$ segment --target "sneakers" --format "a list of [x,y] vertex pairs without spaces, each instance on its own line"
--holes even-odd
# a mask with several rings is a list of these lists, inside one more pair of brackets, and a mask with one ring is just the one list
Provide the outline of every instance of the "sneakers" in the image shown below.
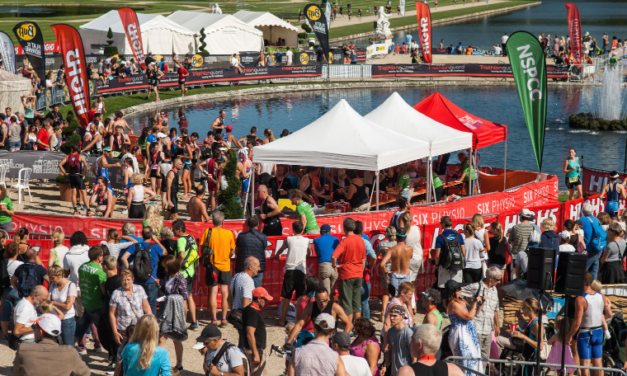
[[162,197],[159,195],[157,195],[155,199],[158,201],[162,201]]
[[114,361],[113,361],[108,365],[105,367],[108,369],[112,369],[113,371],[116,367],[117,363]]
[[198,321],[195,322],[191,324],[190,323],[189,329],[193,331],[198,331],[199,327],[198,325]]
[[86,349],[82,350],[79,350],[77,349],[79,355],[83,356],[87,356],[88,354],[87,355],[87,351]]
[[126,209],[122,211],[122,214],[128,214],[128,209]]
[[94,351],[94,352],[99,353],[104,353],[107,351],[102,347],[97,347],[99,348],[95,348]]
[[219,324],[219,328],[223,329],[228,327],[228,323],[227,320],[222,320],[220,326]]

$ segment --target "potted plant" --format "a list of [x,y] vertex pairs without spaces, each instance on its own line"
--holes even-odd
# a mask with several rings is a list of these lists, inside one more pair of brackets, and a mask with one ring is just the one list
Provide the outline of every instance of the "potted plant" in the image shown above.
[[105,42],[109,45],[104,48],[104,54],[108,56],[118,55],[118,50],[116,46],[113,46],[113,42],[114,43],[112,30],[110,27],[107,34],[107,41]]
[[[58,175],[55,180],[59,188],[61,201],[68,202],[72,202],[72,191],[69,180],[69,176],[65,175]],[[89,182],[89,175],[87,174],[83,178],[87,186]]]
[[227,162],[224,168],[223,173],[226,177],[228,185],[226,189],[220,191],[218,198],[219,203],[224,205],[224,211],[225,219],[240,219],[244,217],[244,212],[241,203],[236,200],[236,196],[240,192],[242,184],[239,178],[236,177],[237,163],[237,156],[236,152],[231,150]]

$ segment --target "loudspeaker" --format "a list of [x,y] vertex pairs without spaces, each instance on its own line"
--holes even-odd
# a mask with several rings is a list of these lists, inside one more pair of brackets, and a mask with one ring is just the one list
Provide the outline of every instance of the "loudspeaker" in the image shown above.
[[584,278],[586,271],[587,259],[587,255],[571,252],[564,252],[559,255],[555,287],[555,292],[561,294],[579,296],[583,295]]
[[555,249],[549,248],[534,248],[536,247],[528,249],[528,267],[526,276],[527,280],[527,288],[546,291],[553,290],[553,285],[555,265]]

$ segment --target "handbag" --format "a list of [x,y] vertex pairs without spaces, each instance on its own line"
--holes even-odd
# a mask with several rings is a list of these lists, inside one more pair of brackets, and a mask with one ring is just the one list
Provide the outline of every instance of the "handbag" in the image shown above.
[[544,361],[547,359],[550,353],[552,346],[548,344],[546,339],[544,339],[541,352],[540,353],[540,358]]
[[19,346],[19,343],[20,341],[18,337],[12,333],[11,333],[8,340],[8,344],[9,348],[15,351],[17,351]]
[[[243,316],[242,311],[234,309],[232,309],[227,318],[227,321],[230,323],[239,331],[243,330],[244,325],[243,324]],[[233,286],[235,286],[238,278],[236,275],[236,277],[233,281]]]

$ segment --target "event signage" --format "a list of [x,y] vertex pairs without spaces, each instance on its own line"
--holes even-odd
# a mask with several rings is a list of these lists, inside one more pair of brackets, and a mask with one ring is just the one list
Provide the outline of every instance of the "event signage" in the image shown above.
[[146,70],[145,63],[145,58],[143,50],[143,46],[140,25],[136,13],[133,9],[125,7],[118,9],[118,12],[120,17],[129,43],[137,61],[141,65],[142,70]]
[[579,15],[579,11],[576,5],[572,3],[564,3],[567,9],[568,17],[568,25],[570,38],[571,52],[573,56],[575,65],[579,68],[581,67],[582,59],[582,47],[581,24],[581,20]]
[[375,56],[387,55],[388,51],[387,45],[385,44],[375,44],[368,46],[366,49],[366,59],[370,59],[374,57]]
[[427,4],[419,1],[415,2],[416,7],[416,11],[418,23],[418,34],[419,44],[423,54],[423,58],[426,63],[431,64],[432,62],[432,56],[431,52],[432,48],[432,33],[431,16],[429,8]]
[[314,4],[308,4],[304,10],[305,16],[314,32],[324,52],[327,57],[327,61],[331,64],[331,60],[329,54],[329,37],[328,33],[329,29],[325,14],[322,11],[318,5]]
[[[423,64],[387,64],[383,65],[372,65],[372,78],[393,77],[449,76],[488,77],[512,77],[512,67],[508,64],[433,64],[429,65]],[[568,66],[547,66],[547,76],[550,78],[568,78]]]
[[65,66],[65,77],[70,97],[77,119],[85,129],[89,123],[88,115],[90,99],[88,69],[86,64],[83,45],[81,37],[77,30],[72,26],[64,24],[56,24],[51,26],[60,45],[61,52]]
[[9,35],[1,31],[0,32],[0,56],[2,56],[2,60],[4,68],[4,70],[12,73],[16,73],[16,68],[15,51],[13,47],[13,43]]
[[38,76],[43,79],[45,76],[45,53],[43,39],[43,35],[40,28],[36,23],[28,21],[20,22],[12,29],[17,38],[24,52],[24,54],[28,56],[28,60],[31,65]]
[[[609,184],[610,180],[610,171],[607,171],[582,167],[582,187],[583,193],[591,195],[600,194],[602,190],[605,185]],[[618,182],[624,182],[627,178],[627,174],[623,173],[619,173]]]
[[[58,43],[54,42],[48,42],[44,43],[44,53],[49,55],[52,54],[56,53],[60,53],[59,47]],[[14,46],[16,56],[17,55],[23,55],[24,51],[22,47],[20,46]],[[50,58],[46,59],[46,63],[48,64],[48,59]]]
[[541,173],[546,123],[547,101],[547,77],[545,56],[542,46],[534,35],[524,31],[519,31],[511,35],[506,46],[524,116],[527,125],[539,172]]

